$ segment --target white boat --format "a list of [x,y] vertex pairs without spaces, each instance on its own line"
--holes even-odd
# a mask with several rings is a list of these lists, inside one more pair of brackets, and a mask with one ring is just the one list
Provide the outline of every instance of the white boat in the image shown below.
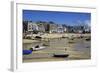
[[45,49],[45,47],[43,46],[34,46],[36,47],[32,47],[33,51],[35,51]]

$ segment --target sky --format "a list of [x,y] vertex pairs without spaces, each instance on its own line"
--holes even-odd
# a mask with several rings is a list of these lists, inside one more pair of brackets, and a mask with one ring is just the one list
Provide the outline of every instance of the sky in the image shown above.
[[23,10],[23,20],[26,21],[24,20],[29,21],[34,21],[32,22],[42,21],[47,21],[45,22],[53,21],[55,23],[60,25],[61,24],[74,25],[83,24],[90,25],[91,19],[91,13],[76,12],[60,12],[56,11],[58,12],[54,11],[43,11],[29,10]]

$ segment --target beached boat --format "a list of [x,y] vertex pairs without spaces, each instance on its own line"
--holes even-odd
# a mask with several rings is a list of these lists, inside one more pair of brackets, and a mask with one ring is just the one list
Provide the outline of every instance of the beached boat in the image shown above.
[[41,39],[43,37],[37,36],[34,38]]
[[45,49],[45,48],[46,47],[42,46],[36,45],[38,46],[32,47],[33,51],[35,51]]
[[61,53],[63,54],[53,54],[53,57],[64,58],[69,56],[69,54],[65,54]]
[[91,39],[92,38],[87,38],[86,41],[90,41]]
[[23,55],[28,55],[32,53],[32,50],[23,50]]

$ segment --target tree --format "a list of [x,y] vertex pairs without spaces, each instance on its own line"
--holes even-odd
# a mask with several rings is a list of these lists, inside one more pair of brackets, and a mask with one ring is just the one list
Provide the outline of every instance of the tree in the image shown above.
[[23,38],[26,38],[28,27],[27,28],[28,24],[28,21],[23,21]]
[[23,21],[23,33],[25,33],[27,31],[28,27],[27,28],[28,24],[28,21]]

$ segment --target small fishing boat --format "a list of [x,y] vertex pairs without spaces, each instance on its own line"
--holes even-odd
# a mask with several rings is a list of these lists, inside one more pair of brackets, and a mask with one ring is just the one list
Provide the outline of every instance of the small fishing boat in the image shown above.
[[23,50],[23,55],[28,55],[32,53],[33,49],[31,48],[28,50]]
[[92,38],[87,38],[86,41],[90,41],[91,39]]
[[43,37],[37,36],[34,38],[41,39]]
[[34,51],[45,49],[45,47],[43,46],[36,45],[38,46],[32,47],[33,52]]
[[64,58],[69,56],[69,54],[53,54],[53,57]]

